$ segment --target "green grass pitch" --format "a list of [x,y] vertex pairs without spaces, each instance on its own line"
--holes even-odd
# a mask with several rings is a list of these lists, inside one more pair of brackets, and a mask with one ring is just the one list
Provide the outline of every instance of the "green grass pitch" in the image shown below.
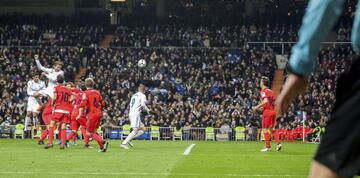
[[[57,146],[49,150],[45,150],[42,145],[37,145],[36,140],[6,139],[0,139],[0,177],[32,177],[36,178],[43,177],[84,177],[88,178],[95,177],[186,177],[269,177],[307,177],[311,160],[317,146],[318,145],[306,143],[283,143],[283,150],[279,152],[273,151],[265,153],[258,151],[264,147],[264,142],[235,142],[193,141],[134,141],[135,148],[129,150],[120,149],[119,145],[120,141],[112,140],[110,143],[108,152],[104,153],[97,153],[98,148],[90,149],[84,149],[82,141],[78,141],[78,145],[69,148],[61,151]],[[189,155],[185,156],[183,154],[186,148],[192,144],[196,144],[192,149]],[[92,142],[92,146],[97,146],[96,142]]]

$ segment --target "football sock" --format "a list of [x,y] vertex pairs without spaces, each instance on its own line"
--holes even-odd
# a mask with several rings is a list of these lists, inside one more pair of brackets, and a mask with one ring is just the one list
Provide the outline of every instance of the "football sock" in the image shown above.
[[50,127],[49,136],[49,144],[52,145],[53,144],[54,134],[55,127]]
[[62,129],[60,132],[61,136],[61,145],[65,145],[66,139],[66,129]]
[[134,131],[132,131],[126,138],[122,143],[122,144],[126,144],[134,138],[134,137],[137,133]]
[[97,141],[100,147],[101,150],[103,148],[104,140],[97,134],[99,133],[93,133],[92,136],[93,139]]
[[42,141],[44,140],[49,133],[49,130],[45,129],[47,130],[43,130],[42,132],[39,140]]
[[264,135],[265,140],[266,148],[270,148],[270,136],[267,130],[266,132],[265,130]]
[[144,132],[143,130],[139,130],[135,136],[132,138],[136,138],[142,135]]

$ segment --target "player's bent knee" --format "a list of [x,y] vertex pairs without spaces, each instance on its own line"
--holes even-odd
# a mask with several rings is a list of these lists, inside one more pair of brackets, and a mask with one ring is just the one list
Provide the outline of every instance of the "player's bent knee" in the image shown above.
[[55,121],[51,121],[50,123],[50,127],[54,127],[56,123]]

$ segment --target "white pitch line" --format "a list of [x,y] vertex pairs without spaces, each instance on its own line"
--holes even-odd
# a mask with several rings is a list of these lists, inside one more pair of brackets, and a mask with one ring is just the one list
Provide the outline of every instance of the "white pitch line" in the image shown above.
[[[300,175],[280,174],[247,174],[227,173],[222,174],[220,173],[190,173],[180,173],[160,172],[152,172],[154,173],[141,172],[137,173],[133,172],[117,172],[113,173],[109,172],[50,172],[50,174],[63,175],[130,175],[137,176],[135,175],[142,176],[191,176],[200,177],[198,176],[219,177],[305,177],[308,175]],[[0,172],[0,176],[2,174],[43,174],[43,172],[24,172],[18,171],[20,172],[14,172],[9,171],[5,172]]]
[[196,144],[192,144],[186,148],[183,154],[184,155],[186,156],[189,155],[192,149],[195,145]]

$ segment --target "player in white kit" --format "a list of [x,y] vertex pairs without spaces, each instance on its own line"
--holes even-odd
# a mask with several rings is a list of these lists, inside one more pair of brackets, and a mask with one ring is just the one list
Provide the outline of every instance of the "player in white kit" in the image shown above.
[[61,69],[61,62],[59,61],[55,61],[53,67],[54,68],[47,68],[42,66],[39,60],[39,56],[38,55],[34,55],[34,56],[38,69],[44,73],[41,74],[45,75],[48,80],[47,88],[38,93],[44,96],[51,96],[49,97],[53,98],[54,87],[57,85],[57,81],[56,80],[58,75],[64,75],[64,73]]
[[36,72],[32,77],[32,80],[28,81],[27,86],[27,93],[28,97],[27,108],[27,113],[25,119],[25,131],[26,131],[30,128],[27,126],[32,125],[34,125],[35,126],[37,122],[37,117],[39,112],[38,110],[40,106],[39,101],[40,98],[34,96],[35,93],[45,89],[45,84],[43,81],[39,80],[39,76]]
[[54,96],[54,88],[57,84],[57,76],[60,75],[64,75],[64,72],[61,70],[62,64],[60,61],[55,61],[53,65],[53,68],[47,68],[41,65],[38,55],[34,55],[35,60],[37,67],[41,72],[42,70],[42,75],[45,75],[48,80],[47,87],[34,94],[34,96],[43,96],[48,97],[48,100],[46,105],[43,111],[42,116],[44,124],[48,126],[42,128],[43,132],[40,141],[39,139],[39,144],[43,144],[43,143],[42,139],[46,138],[47,134],[49,133],[48,129],[49,129],[48,125],[50,122],[51,117],[52,113],[51,103]]
[[129,115],[130,125],[132,129],[132,131],[122,143],[121,143],[120,147],[125,149],[129,149],[128,145],[133,146],[130,142],[133,139],[143,134],[145,130],[144,124],[141,121],[141,114],[145,112],[149,114],[150,110],[146,105],[147,100],[145,94],[144,96],[145,90],[145,86],[141,83],[138,88],[138,92],[132,96],[131,100],[130,101],[130,110]]

